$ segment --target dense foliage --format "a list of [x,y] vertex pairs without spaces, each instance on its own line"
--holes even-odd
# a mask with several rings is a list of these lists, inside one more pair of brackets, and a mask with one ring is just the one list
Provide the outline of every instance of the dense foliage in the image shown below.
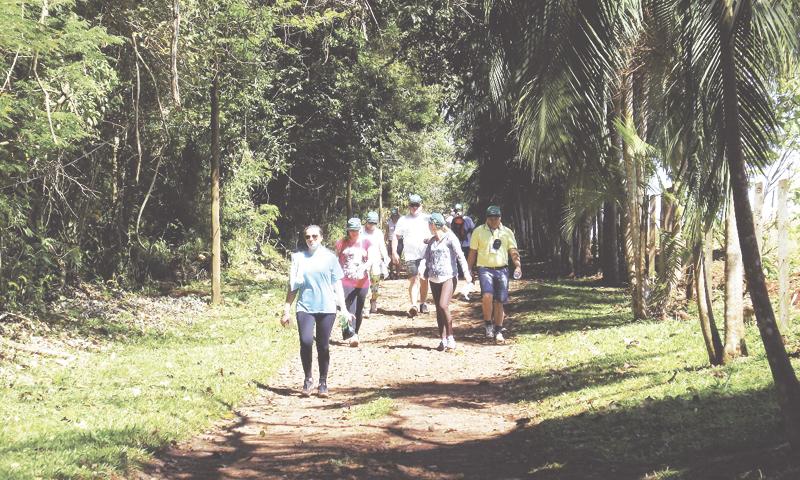
[[[19,0],[0,4],[0,71],[0,190],[0,309],[38,303],[65,286],[95,277],[134,286],[148,279],[185,281],[206,274],[209,248],[210,88],[215,75],[220,83],[223,254],[228,266],[238,266],[258,259],[268,262],[280,258],[274,247],[295,248],[299,228],[308,223],[331,225],[333,234],[348,214],[359,215],[378,207],[380,193],[384,206],[400,205],[411,190],[422,194],[431,208],[445,208],[469,174],[469,164],[457,160],[457,146],[441,115],[450,93],[400,49],[406,32],[403,18],[411,19],[422,6],[394,10],[390,22],[367,2],[282,0],[276,2],[192,0],[125,2]],[[347,199],[347,181],[351,182],[352,198]]]

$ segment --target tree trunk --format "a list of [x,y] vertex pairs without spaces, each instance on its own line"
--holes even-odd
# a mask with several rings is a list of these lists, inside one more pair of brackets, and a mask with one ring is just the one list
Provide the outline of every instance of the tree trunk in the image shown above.
[[[639,176],[634,153],[631,145],[623,140],[623,159],[625,175],[626,205],[625,241],[627,266],[632,300],[632,311],[635,319],[642,319],[646,317],[646,309],[643,291],[643,283],[644,279],[640,224],[641,218]],[[622,89],[619,101],[619,116],[627,128],[633,130],[634,126],[631,110],[631,98],[630,79]]]
[[702,244],[698,244],[695,249],[696,261],[694,271],[694,277],[696,293],[696,300],[700,324],[710,364],[715,365],[719,365],[721,361],[722,347],[722,343],[713,315],[711,308],[710,288],[707,282],[708,277],[706,274],[709,259],[706,259],[703,249]]
[[348,219],[353,217],[353,206],[352,183],[353,176],[352,173],[352,163],[348,165],[347,179],[346,190],[346,211]]
[[618,251],[617,212],[616,203],[612,201],[605,201],[603,209],[603,230],[601,246],[601,260],[603,272],[603,284],[610,286],[619,286],[619,266]]
[[382,158],[378,158],[378,209],[379,221],[378,225],[381,226],[383,225],[383,162]]
[[736,230],[736,220],[732,202],[729,202],[726,215],[726,249],[725,272],[725,342],[722,362],[727,363],[740,356],[747,354],[743,316],[743,270],[740,247]]
[[172,31],[171,54],[171,71],[172,75],[171,82],[171,87],[173,102],[176,106],[180,106],[179,80],[178,77],[178,50],[181,18],[180,11],[180,0],[173,0],[173,20]]
[[[733,194],[736,219],[746,278],[757,322],[775,384],[778,400],[785,419],[784,424],[789,441],[795,451],[800,450],[800,385],[786,351],[769,298],[761,261],[748,194],[748,180],[742,148],[738,104],[737,82],[733,47],[735,31],[733,0],[726,0],[720,27],[721,43],[721,59],[723,87],[724,124],[723,135],[730,174],[731,187]],[[742,0],[742,4],[750,7],[751,0]]]
[[585,276],[590,274],[590,270],[592,259],[592,238],[591,234],[592,230],[593,216],[587,214],[580,223],[579,242],[579,266],[580,274]]
[[655,278],[656,272],[656,252],[658,244],[658,226],[656,218],[656,208],[657,204],[655,195],[650,195],[648,202],[648,218],[649,222],[648,226],[647,247],[647,270],[649,278]]
[[220,147],[219,106],[219,73],[215,73],[212,80],[211,96],[211,203],[212,248],[211,257],[212,304],[217,305],[222,302],[221,289],[221,235],[220,212]]

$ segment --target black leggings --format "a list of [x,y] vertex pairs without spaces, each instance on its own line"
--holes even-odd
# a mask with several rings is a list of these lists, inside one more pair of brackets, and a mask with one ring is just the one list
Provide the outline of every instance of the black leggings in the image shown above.
[[359,332],[363,317],[363,310],[366,298],[369,292],[369,287],[358,288],[352,287],[344,287],[345,303],[349,312],[354,315],[356,319],[355,332]]
[[312,345],[314,341],[314,331],[316,326],[316,342],[317,348],[320,380],[326,380],[327,378],[330,356],[329,342],[335,319],[335,313],[310,313],[297,311],[296,315],[300,341],[300,356],[306,380],[312,378]]
[[453,335],[452,318],[449,308],[449,304],[457,284],[458,278],[454,277],[442,283],[429,282],[435,303],[437,318],[437,322],[440,338],[445,331],[448,336]]

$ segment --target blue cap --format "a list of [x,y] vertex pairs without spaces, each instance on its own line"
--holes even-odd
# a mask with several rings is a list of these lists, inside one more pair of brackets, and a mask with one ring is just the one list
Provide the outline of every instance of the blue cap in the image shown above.
[[421,197],[417,194],[410,194],[409,197],[409,203],[412,204],[420,204],[423,202],[422,201]]
[[429,218],[429,223],[433,224],[438,227],[441,227],[445,225],[445,220],[441,213],[432,213]]
[[487,208],[486,215],[489,216],[501,216],[501,211],[500,207],[493,205],[492,205]]
[[366,217],[366,223],[371,223],[375,224],[379,223],[379,218],[378,213],[374,211],[369,211]]
[[360,230],[362,226],[361,221],[359,218],[350,218],[347,222],[347,229],[348,231],[353,230]]
[[399,214],[399,209],[396,207],[392,207],[391,209],[391,213],[392,215],[397,214]]
[[454,206],[454,210],[459,212],[463,210],[463,208],[462,204],[458,203],[457,202]]

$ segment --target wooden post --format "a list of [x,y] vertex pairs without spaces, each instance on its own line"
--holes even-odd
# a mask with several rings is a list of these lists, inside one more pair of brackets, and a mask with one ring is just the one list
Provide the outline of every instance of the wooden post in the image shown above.
[[789,179],[781,179],[778,184],[776,211],[777,235],[776,234],[777,246],[778,294],[778,311],[779,309],[778,322],[779,330],[785,334],[789,332],[789,309],[790,305],[789,276],[789,253],[791,240],[788,234],[788,203]]
[[760,181],[755,183],[754,192],[754,205],[753,210],[756,238],[760,252],[763,253],[764,249],[763,224],[763,220],[762,216],[764,200],[764,183]]

